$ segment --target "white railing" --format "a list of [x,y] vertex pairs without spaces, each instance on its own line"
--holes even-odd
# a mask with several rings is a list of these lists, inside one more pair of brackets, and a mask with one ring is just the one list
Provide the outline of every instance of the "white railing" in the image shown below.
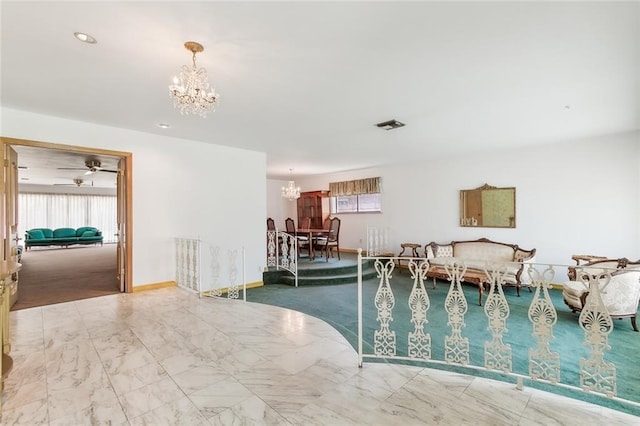
[[383,228],[367,226],[366,233],[367,238],[366,242],[367,252],[367,256],[378,256],[383,255],[389,253],[389,249],[388,245],[389,241],[389,228]]
[[[176,238],[176,281],[178,286],[198,294],[199,297],[205,296],[210,297],[220,297],[226,293],[228,299],[238,299],[241,287],[243,291],[243,298],[246,302],[245,255],[244,247],[237,249],[226,249],[227,267],[225,270],[220,266],[222,259],[220,247],[196,238]],[[203,270],[203,251],[209,260],[209,266],[208,270]]]
[[267,230],[267,267],[276,267],[276,271],[282,269],[291,272],[295,279],[295,287],[298,287],[297,251],[298,253],[297,240],[295,235],[276,230]]
[[[470,308],[483,309],[491,339],[470,345],[470,338],[463,332],[469,307],[461,283],[461,278],[467,270],[465,264],[451,264],[445,267],[449,276],[448,291],[441,306],[434,306],[428,294],[438,290],[425,287],[429,262],[423,258],[410,258],[409,267],[413,284],[407,298],[407,291],[394,286],[393,272],[399,257],[364,257],[360,248],[358,256],[358,351],[360,367],[366,359],[383,359],[451,366],[472,373],[479,370],[494,374],[497,380],[516,381],[518,390],[526,384],[540,383],[570,390],[613,401],[638,412],[640,401],[617,397],[616,365],[607,360],[610,349],[608,338],[613,329],[613,324],[597,289],[602,287],[602,279],[611,278],[610,272],[597,279],[591,278],[585,284],[590,291],[576,324],[576,333],[583,333],[583,342],[589,356],[580,358],[572,371],[579,370],[579,378],[572,376],[566,383],[561,381],[561,357],[576,359],[577,347],[571,357],[552,350],[553,333],[558,317],[549,292],[556,271],[566,273],[568,265],[529,264],[524,271],[531,279],[532,298],[526,318],[514,318],[514,324],[524,321],[530,325],[533,346],[528,349],[527,371],[513,372],[514,357],[511,346],[503,341],[508,329],[510,306],[502,290],[507,268],[487,265],[486,270],[489,291],[483,308],[475,305]],[[364,298],[362,271],[363,261],[374,261],[378,282],[374,297],[372,288],[367,288],[368,299]],[[444,332],[427,327],[429,311],[444,309],[448,317],[447,328]],[[438,341],[438,354],[443,353],[443,359],[433,359],[432,338],[430,331],[439,335],[445,334],[443,341]],[[408,324],[397,324],[402,315],[393,316],[400,304],[405,304],[405,317],[410,312]],[[375,323],[363,323],[363,311],[377,312]],[[406,333],[406,347],[398,348],[396,333]],[[473,365],[472,359],[478,359],[481,351],[484,365]],[[401,284],[407,290],[406,273]],[[365,326],[368,331],[368,340],[363,339]],[[440,289],[440,294],[436,300],[441,300],[444,290]],[[407,300],[396,300],[401,294]]]

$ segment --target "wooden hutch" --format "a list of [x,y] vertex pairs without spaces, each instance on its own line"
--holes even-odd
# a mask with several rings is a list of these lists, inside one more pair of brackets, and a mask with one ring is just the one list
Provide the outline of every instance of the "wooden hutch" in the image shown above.
[[302,192],[299,199],[297,201],[297,223],[301,223],[302,218],[307,217],[311,217],[311,228],[322,228],[323,220],[330,214],[329,195],[329,191],[323,190],[325,191],[318,191]]

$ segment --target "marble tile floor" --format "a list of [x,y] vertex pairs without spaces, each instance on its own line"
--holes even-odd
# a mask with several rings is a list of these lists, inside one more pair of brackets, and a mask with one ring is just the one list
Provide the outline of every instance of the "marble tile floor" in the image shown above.
[[319,319],[279,307],[218,299],[200,298],[177,287],[130,294],[122,294],[10,312],[10,324],[14,369],[5,381],[1,423],[32,425],[380,425],[467,425],[640,425],[640,418],[597,406],[527,388],[520,392],[509,384],[431,369],[369,362],[359,370],[355,351],[335,329]]

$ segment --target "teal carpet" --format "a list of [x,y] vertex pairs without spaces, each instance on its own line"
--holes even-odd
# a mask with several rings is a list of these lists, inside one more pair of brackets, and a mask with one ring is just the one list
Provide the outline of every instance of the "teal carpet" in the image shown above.
[[[274,284],[248,290],[247,301],[273,305],[296,310],[322,319],[336,328],[357,350],[357,287],[354,283],[329,286],[292,287],[287,285]],[[633,332],[629,319],[614,320],[614,331],[609,336],[609,344],[613,349],[605,353],[605,360],[614,363],[617,369],[617,397],[640,402],[640,369],[637,364],[640,352],[640,333]],[[578,314],[571,313],[562,300],[561,291],[553,289],[550,293],[558,315],[550,350],[560,354],[561,382],[579,387],[579,358],[589,356],[584,343],[584,333],[577,322]],[[511,345],[513,357],[513,373],[528,375],[528,350],[535,346],[531,324],[528,319],[528,308],[534,294],[523,288],[520,298],[516,296],[515,288],[505,288],[505,295],[510,306],[510,310],[504,342]],[[463,288],[468,305],[462,337],[469,337],[471,365],[484,366],[484,342],[492,340],[483,306],[477,305],[478,295],[477,286],[464,284]],[[444,336],[451,334],[444,303],[449,283],[440,282],[434,291],[429,281],[427,288],[431,306],[427,313],[425,332],[431,335],[432,352],[430,357],[434,360],[444,360]],[[392,281],[395,303],[390,329],[396,332],[397,356],[407,356],[407,333],[413,330],[408,300],[412,282],[407,271],[396,272]],[[373,332],[379,328],[375,306],[373,302],[379,281],[374,279],[364,282],[363,291],[365,303],[363,308],[365,353],[373,354]],[[640,408],[583,392],[526,380],[525,385],[602,405],[640,416]],[[432,364],[428,367],[444,369],[511,382],[516,380],[499,373],[448,365]]]

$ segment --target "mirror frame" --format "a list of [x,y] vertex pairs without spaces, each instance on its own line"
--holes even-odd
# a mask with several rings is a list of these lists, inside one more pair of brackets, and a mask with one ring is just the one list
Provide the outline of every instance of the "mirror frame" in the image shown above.
[[[460,227],[474,227],[497,228],[516,228],[516,187],[496,187],[485,184],[477,188],[466,190],[460,190]],[[513,215],[506,218],[509,222],[509,225],[485,225],[475,219],[475,214],[473,217],[467,214],[466,210],[467,206],[467,200],[472,197],[477,197],[481,200],[483,191],[512,191],[513,195],[513,204],[512,209]],[[480,213],[482,210],[482,206],[480,206]],[[481,213],[477,215],[481,217]]]

